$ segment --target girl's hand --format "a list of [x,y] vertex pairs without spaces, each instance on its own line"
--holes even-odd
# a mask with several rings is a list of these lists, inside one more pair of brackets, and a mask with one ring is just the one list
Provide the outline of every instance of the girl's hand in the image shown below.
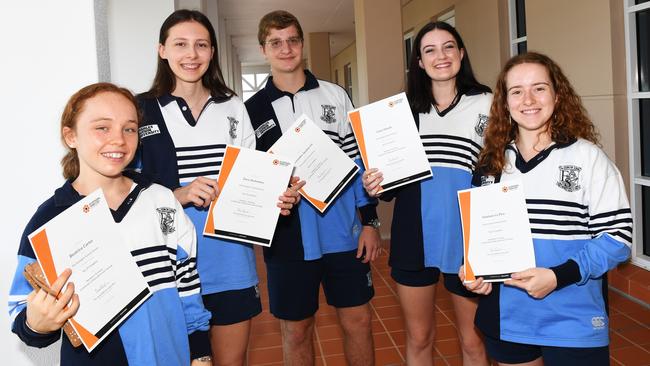
[[532,297],[538,299],[544,298],[557,287],[557,279],[554,272],[550,269],[537,267],[518,272],[512,274],[512,279],[505,282],[504,284],[507,285],[517,287],[527,292]]
[[363,174],[362,179],[363,186],[369,196],[374,197],[379,197],[379,191],[383,188],[379,185],[383,180],[383,173],[379,172],[377,168],[367,169]]
[[290,181],[290,185],[287,189],[279,199],[280,202],[277,203],[277,207],[281,208],[280,214],[284,216],[288,216],[291,212],[290,210],[299,203],[300,197],[299,190],[305,185],[306,181],[300,181],[300,178],[296,176],[292,176]]
[[377,228],[370,226],[362,226],[362,230],[360,234],[357,253],[356,258],[361,258],[363,263],[368,263],[369,261],[373,261],[379,256],[381,249],[381,240],[379,231]]
[[[36,332],[45,334],[59,330],[69,318],[75,315],[79,307],[79,299],[78,295],[74,293],[74,284],[68,283],[64,292],[60,294],[61,290],[71,274],[71,270],[66,268],[51,286],[51,290],[57,296],[61,295],[58,300],[54,296],[43,289],[35,290],[28,295],[27,300],[26,321],[29,328]],[[66,308],[69,303],[71,305]]]
[[491,293],[492,289],[492,284],[489,282],[484,282],[482,277],[480,277],[474,281],[469,283],[465,283],[464,265],[459,268],[459,274],[460,279],[463,284],[469,291],[482,295],[487,295]]
[[216,180],[204,177],[198,177],[187,185],[174,190],[174,195],[181,205],[185,206],[191,203],[192,204],[197,207],[208,207],[213,200],[217,197],[219,190],[218,185]]

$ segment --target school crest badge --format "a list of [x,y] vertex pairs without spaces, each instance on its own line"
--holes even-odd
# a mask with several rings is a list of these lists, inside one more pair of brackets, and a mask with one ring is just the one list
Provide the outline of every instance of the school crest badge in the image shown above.
[[237,137],[237,126],[239,123],[239,121],[233,117],[228,116],[227,118],[229,122],[229,134],[232,139],[238,138]]
[[581,189],[579,182],[579,175],[582,168],[574,165],[563,165],[558,167],[559,169],[559,178],[555,185],[561,188],[568,192],[573,192],[577,191]]
[[483,137],[487,126],[488,120],[488,116],[484,114],[479,113],[478,116],[477,121],[474,128],[475,131],[479,136]]
[[162,233],[165,235],[173,233],[175,230],[174,223],[175,219],[175,215],[176,209],[171,208],[167,207],[162,207],[156,209],[159,215],[159,220]]
[[336,123],[335,112],[336,107],[331,105],[321,105],[322,109],[323,109],[323,113],[320,118],[323,121],[329,124]]

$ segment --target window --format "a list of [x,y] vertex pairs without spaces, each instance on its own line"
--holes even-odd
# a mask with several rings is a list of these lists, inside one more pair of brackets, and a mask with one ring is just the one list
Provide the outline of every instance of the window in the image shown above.
[[349,95],[350,99],[352,99],[353,93],[352,86],[353,88],[352,77],[352,72],[351,63],[348,63],[344,65],[344,77],[345,89]]
[[511,56],[522,54],[527,52],[526,20],[525,7],[525,0],[509,0],[509,11],[510,33]]
[[243,100],[245,101],[252,96],[258,91],[264,87],[268,78],[269,73],[251,73],[247,74],[242,74],[242,82]]
[[650,0],[625,0],[625,14],[627,77],[628,116],[630,143],[630,173],[631,183],[630,192],[632,211],[635,223],[633,242],[632,261],[640,266],[650,270]]
[[455,27],[455,10],[451,10],[439,16],[437,19],[439,21],[445,22]]
[[413,45],[414,37],[414,33],[415,32],[411,31],[407,33],[403,36],[404,42],[404,51],[405,73],[405,86],[408,79],[409,65],[410,65],[412,49]]

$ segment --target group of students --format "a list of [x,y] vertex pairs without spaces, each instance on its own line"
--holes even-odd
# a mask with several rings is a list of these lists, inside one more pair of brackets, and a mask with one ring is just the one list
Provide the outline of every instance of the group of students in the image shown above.
[[[28,345],[43,347],[58,341],[63,325],[81,306],[65,271],[51,286],[58,299],[43,290],[32,290],[21,271],[36,259],[27,237],[31,232],[97,188],[102,188],[120,230],[149,233],[150,241],[130,244],[133,257],[145,253],[163,266],[140,265],[143,274],[162,273],[154,278],[145,276],[154,294],[93,352],[73,347],[64,336],[61,348],[61,364],[245,365],[252,318],[262,312],[253,247],[201,235],[210,202],[218,195],[217,179],[226,144],[266,151],[303,112],[363,169],[323,215],[297,195],[305,182],[294,176],[278,203],[281,213],[271,247],[264,250],[271,314],[280,319],[285,365],[314,365],[313,333],[321,283],[328,303],[335,307],[343,333],[345,357],[349,365],[374,365],[374,353],[369,302],[374,293],[369,263],[380,254],[376,199],[395,200],[389,262],[406,324],[406,362],[410,365],[433,365],[435,285],[441,273],[446,289],[451,293],[465,365],[489,365],[489,357],[503,365],[607,365],[609,360],[605,273],[630,256],[632,219],[620,173],[598,146],[597,134],[573,88],[556,63],[544,55],[532,52],[511,58],[500,73],[494,93],[474,78],[467,50],[458,32],[445,22],[432,22],[423,27],[415,38],[406,91],[434,177],[380,194],[382,175],[376,168],[364,171],[346,113],[354,108],[347,93],[337,85],[318,79],[303,67],[303,33],[297,18],[285,11],[274,11],[261,18],[258,35],[260,48],[272,70],[265,87],[244,103],[225,85],[217,60],[215,31],[206,16],[197,11],[179,10],[167,17],[160,30],[157,71],[151,90],[134,98],[129,91],[105,82],[84,87],[69,99],[61,120],[61,138],[68,151],[62,162],[66,183],[35,212],[22,237],[9,305],[13,331]],[[516,178],[524,180],[537,266],[515,274],[503,284],[463,283],[461,230],[456,191]],[[169,208],[174,215],[172,235],[161,234],[156,208]]]

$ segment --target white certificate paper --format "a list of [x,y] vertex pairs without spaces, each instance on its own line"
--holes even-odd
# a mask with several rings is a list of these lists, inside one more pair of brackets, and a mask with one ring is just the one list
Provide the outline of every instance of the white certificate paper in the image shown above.
[[316,125],[303,113],[295,122],[268,151],[272,153],[282,155],[294,162],[294,171],[293,175],[298,176],[305,181],[305,185],[300,191],[301,195],[322,213],[325,211],[343,189],[352,179],[359,170],[355,162],[351,159]]
[[80,337],[86,349],[90,352],[141,304],[151,295],[148,285],[125,244],[111,214],[102,190],[98,189],[69,208],[29,235],[29,239],[37,259],[50,286],[67,267],[72,271],[69,281],[75,283],[75,292],[79,295],[80,306],[78,312],[69,321]]
[[460,209],[464,243],[464,266],[466,283],[471,282],[482,276],[485,282],[501,282],[509,279],[512,273],[535,267],[535,256],[527,209],[525,201],[524,188],[521,180],[511,180],[490,185],[466,190],[458,191],[458,197]]
[[218,179],[219,193],[216,199],[211,203],[203,234],[229,240],[265,246],[270,247],[280,211],[277,206],[278,198],[287,189],[293,168],[293,164],[287,159],[278,155],[227,145]]
[[425,179],[432,176],[431,169],[411,112],[405,92],[373,103],[347,113],[353,129],[364,165],[366,169],[378,168],[384,178],[379,193],[417,181]]

